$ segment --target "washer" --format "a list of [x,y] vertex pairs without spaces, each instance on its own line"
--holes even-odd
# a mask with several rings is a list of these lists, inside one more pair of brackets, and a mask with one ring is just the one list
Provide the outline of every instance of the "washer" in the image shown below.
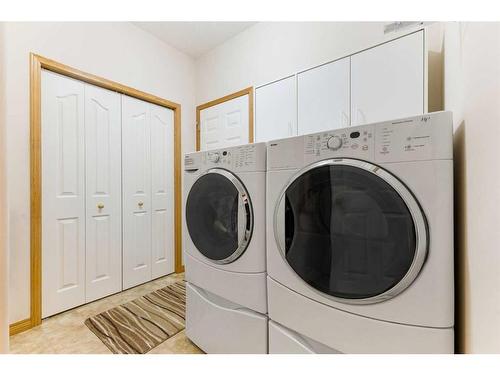
[[267,200],[267,252],[270,331],[269,353],[293,352],[390,353],[454,353],[454,296],[452,116],[449,111],[337,130],[268,142]]
[[206,353],[267,353],[268,331],[266,280],[265,232],[266,143],[258,143],[222,149],[186,154],[184,162],[185,169],[184,178],[185,212],[183,244],[185,259],[187,290],[186,335]]

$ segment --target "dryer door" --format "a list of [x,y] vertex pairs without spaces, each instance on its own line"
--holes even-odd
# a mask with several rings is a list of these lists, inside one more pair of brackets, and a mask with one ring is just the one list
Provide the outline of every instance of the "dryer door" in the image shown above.
[[420,272],[427,254],[428,235],[426,221],[421,209],[411,192],[394,176],[380,167],[354,159],[333,159],[315,163],[303,169],[293,177],[281,194],[275,210],[274,223],[276,241],[284,259],[297,275],[310,286],[329,298],[345,303],[375,303],[394,297],[410,285]]
[[249,195],[242,183],[236,176],[227,170],[215,168],[206,172],[197,179],[189,192],[186,203],[186,222],[189,234],[198,251],[205,257],[211,261],[220,264],[226,264],[235,261],[246,249],[250,241],[253,228],[253,211]]

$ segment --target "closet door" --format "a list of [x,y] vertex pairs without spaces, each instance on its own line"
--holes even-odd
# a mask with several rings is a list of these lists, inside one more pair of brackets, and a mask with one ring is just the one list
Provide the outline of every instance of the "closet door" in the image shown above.
[[90,85],[85,85],[85,124],[86,172],[86,303],[121,290],[122,256],[121,237],[121,119],[120,94]]
[[150,105],[142,101],[122,95],[122,142],[123,212],[123,288],[126,289],[150,280],[152,276],[151,267],[151,153],[151,136]]
[[255,106],[256,126],[255,130],[256,142],[260,142],[284,138],[297,135],[297,131],[296,80],[295,75],[260,87],[255,90]]
[[298,74],[298,134],[301,135],[341,128],[346,127],[350,125],[350,58],[348,57],[309,70]]
[[162,107],[150,104],[151,114],[151,149],[152,173],[152,278],[156,278],[174,272],[174,181],[173,177],[174,169],[173,159],[174,135],[174,114],[172,110]]
[[85,303],[85,225],[84,116],[84,83],[46,71],[42,71],[42,127],[41,131],[42,145],[42,249],[42,314],[43,318]]

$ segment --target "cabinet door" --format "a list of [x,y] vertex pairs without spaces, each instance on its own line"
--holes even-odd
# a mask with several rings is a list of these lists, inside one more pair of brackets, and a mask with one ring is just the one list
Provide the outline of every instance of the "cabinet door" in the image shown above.
[[207,108],[200,111],[200,150],[208,150],[245,144],[249,142],[249,96],[245,95]]
[[345,127],[350,125],[350,59],[349,57],[298,74],[298,135],[330,130]]
[[424,109],[424,47],[423,30],[356,54],[351,57],[351,124],[356,125],[411,116],[423,113]]
[[42,317],[46,317],[79,305],[85,303],[85,182],[84,159],[85,146],[84,139],[84,83],[46,71],[42,71],[42,102],[41,106],[42,116],[41,132],[42,144],[42,250]]
[[85,88],[85,101],[86,197],[86,303],[122,290],[122,252],[121,243],[122,239],[121,202],[121,119],[120,94],[87,84]]
[[174,272],[174,180],[173,176],[174,170],[173,150],[174,144],[174,114],[172,110],[151,104],[151,148],[152,170],[152,278],[156,278]]
[[122,95],[122,130],[123,212],[123,289],[128,288],[150,280],[152,276],[151,269],[151,140],[150,108],[148,103]]
[[255,109],[256,125],[255,132],[256,142],[268,141],[270,140],[284,138],[297,135],[297,126],[296,121],[297,117],[296,104],[296,94],[295,75],[255,89]]

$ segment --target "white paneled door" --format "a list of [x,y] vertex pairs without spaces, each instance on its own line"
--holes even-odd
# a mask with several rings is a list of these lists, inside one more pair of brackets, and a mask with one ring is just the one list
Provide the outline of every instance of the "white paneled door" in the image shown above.
[[122,254],[121,243],[122,227],[121,216],[121,111],[120,94],[90,85],[85,84],[85,136],[86,158],[85,162],[86,170],[86,303],[121,290]]
[[152,217],[152,278],[160,277],[168,274],[174,272],[174,209],[173,205],[174,199],[174,181],[173,177],[174,173],[173,153],[174,143],[174,112],[169,109],[155,105],[150,104],[151,130],[152,192],[152,205],[151,209]]
[[42,71],[42,121],[41,125],[42,151],[42,216],[42,317],[46,317],[76,306],[85,302],[85,185],[84,156],[85,152],[84,133],[84,83],[46,71]]
[[297,113],[296,80],[295,75],[260,87],[255,90],[256,121],[255,136],[257,142],[261,142],[293,136],[297,135]]
[[123,152],[122,167],[123,189],[123,285],[124,289],[149,281],[152,277],[151,262],[151,241],[152,237],[151,216],[152,205],[151,192],[151,120],[149,103],[122,95],[122,146]]
[[247,94],[204,109],[200,111],[200,150],[208,150],[245,144],[249,142],[249,95]]
[[346,127],[350,125],[350,56],[309,70],[298,74],[298,135],[307,134]]
[[424,110],[424,37],[423,30],[350,56],[351,58],[351,125],[358,125],[421,114]]

